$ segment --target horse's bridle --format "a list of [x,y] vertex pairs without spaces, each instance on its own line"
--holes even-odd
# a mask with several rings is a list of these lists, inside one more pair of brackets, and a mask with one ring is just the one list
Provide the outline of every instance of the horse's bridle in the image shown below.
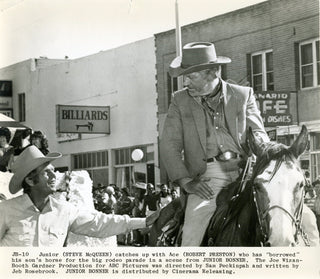
[[[269,227],[267,222],[267,218],[270,211],[277,208],[285,212],[286,214],[291,220],[295,227],[295,231],[294,238],[297,245],[299,241],[298,235],[301,235],[305,245],[310,246],[309,240],[307,235],[303,230],[301,224],[302,220],[303,200],[303,192],[297,209],[294,215],[290,213],[287,209],[279,205],[268,206],[267,208],[262,211],[258,203],[257,198],[257,191],[255,186],[254,179],[260,172],[263,169],[260,164],[260,168],[254,171],[252,182],[253,182],[252,187],[254,202],[256,207],[258,220],[261,234],[262,238],[260,241],[261,246],[268,246],[268,235]],[[270,183],[272,179],[280,167],[284,160],[285,155],[284,155],[276,161],[276,165],[269,179],[268,178],[268,183]],[[306,182],[306,177],[305,180]]]

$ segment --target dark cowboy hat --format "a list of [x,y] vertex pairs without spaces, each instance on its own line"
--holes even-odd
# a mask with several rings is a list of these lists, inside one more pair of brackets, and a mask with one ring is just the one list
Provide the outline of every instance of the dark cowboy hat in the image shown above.
[[18,192],[22,187],[21,185],[24,179],[29,173],[45,163],[48,163],[62,156],[61,153],[51,153],[46,156],[44,156],[42,152],[36,147],[32,145],[32,146],[26,148],[17,158],[14,162],[12,166],[12,171],[14,174],[11,179],[9,185],[9,189],[10,193],[14,194]]
[[230,63],[231,59],[227,57],[219,56],[216,55],[214,44],[209,42],[193,42],[185,45],[182,50],[182,55],[175,58],[171,63],[169,68],[169,72],[172,77],[176,77],[182,75],[207,69],[223,64]]

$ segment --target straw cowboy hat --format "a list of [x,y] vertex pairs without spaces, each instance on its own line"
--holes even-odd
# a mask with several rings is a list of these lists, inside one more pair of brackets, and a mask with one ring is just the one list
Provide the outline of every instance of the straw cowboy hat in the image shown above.
[[10,193],[14,194],[18,192],[22,188],[21,185],[24,179],[29,173],[45,163],[48,163],[62,156],[61,153],[56,152],[50,153],[45,157],[42,152],[36,147],[33,144],[24,150],[17,158],[12,165],[11,169],[14,174],[10,181],[9,185],[9,189]]
[[171,63],[169,68],[169,72],[172,77],[178,77],[178,76],[211,68],[217,65],[225,64],[231,62],[231,58],[216,55],[215,47],[213,43],[207,42],[193,42],[185,45],[182,50],[182,55],[175,58]]

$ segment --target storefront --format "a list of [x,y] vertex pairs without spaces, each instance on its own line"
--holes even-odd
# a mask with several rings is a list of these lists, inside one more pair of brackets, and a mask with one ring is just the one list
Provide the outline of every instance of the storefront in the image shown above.
[[[89,172],[95,186],[99,183],[104,185],[115,184],[120,187],[131,187],[137,178],[144,182],[159,183],[158,158],[157,104],[154,38],[149,38],[114,49],[97,53],[93,55],[73,60],[32,59],[1,69],[0,74],[3,80],[11,80],[13,85],[13,117],[34,130],[40,130],[47,136],[49,143],[49,150],[61,152],[64,156],[53,163],[59,171],[70,170],[85,170]],[[134,161],[131,156],[134,149],[140,149],[143,154],[142,160]]]
[[[71,155],[71,170],[79,170],[86,169],[89,173],[93,181],[93,185],[96,186],[99,184],[105,185],[114,184],[121,188],[127,187],[131,190],[133,185],[137,182],[150,183],[155,184],[155,171],[154,150],[155,146],[152,144],[147,145],[135,146],[120,149],[102,150],[93,152],[79,153]],[[133,155],[135,150],[139,150],[141,153],[141,158],[135,158]]]

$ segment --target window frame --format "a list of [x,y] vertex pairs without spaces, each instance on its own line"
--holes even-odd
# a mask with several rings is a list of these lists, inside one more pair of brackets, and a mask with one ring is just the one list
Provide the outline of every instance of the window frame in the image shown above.
[[[318,84],[320,81],[318,81],[317,64],[320,63],[320,62],[317,61],[316,54],[316,43],[318,40],[320,45],[320,38],[318,37],[319,38],[314,38],[300,42],[299,45],[299,76],[300,86],[300,90],[306,90],[314,88],[320,87],[320,84]],[[311,42],[312,48],[312,67],[313,71],[312,72],[313,78],[313,82],[312,86],[304,87],[303,88],[302,77],[302,66],[306,66],[304,65],[302,65],[302,56],[301,49],[303,45],[305,45],[310,44]]]
[[18,96],[19,115],[19,122],[25,122],[26,120],[26,95],[23,91],[23,93],[19,93]]
[[256,56],[261,55],[262,59],[262,63],[261,61],[262,67],[262,73],[261,71],[262,79],[262,90],[260,91],[270,91],[275,90],[274,85],[274,78],[273,81],[273,89],[271,90],[267,88],[267,74],[272,72],[274,77],[274,71],[273,62],[272,65],[272,71],[267,71],[267,63],[266,54],[271,52],[273,57],[273,49],[266,49],[268,50],[264,50],[251,53],[250,56],[251,76],[251,83],[253,88],[255,88],[254,77],[253,57]]

